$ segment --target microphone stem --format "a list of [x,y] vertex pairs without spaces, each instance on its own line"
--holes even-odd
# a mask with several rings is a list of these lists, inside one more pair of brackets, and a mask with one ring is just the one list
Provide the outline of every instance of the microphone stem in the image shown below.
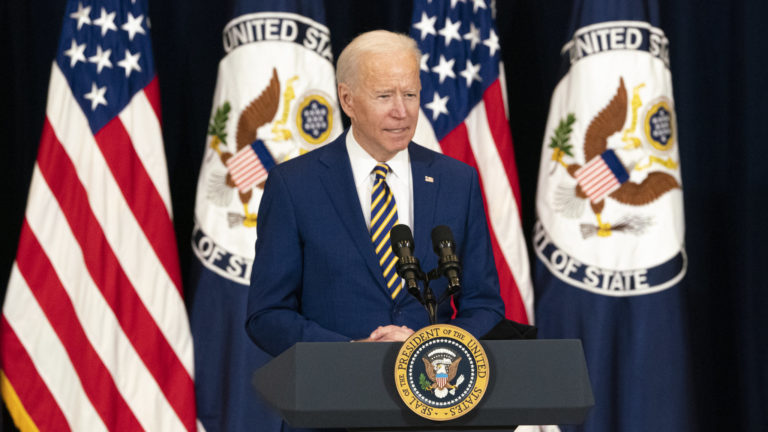
[[428,313],[430,324],[435,324],[437,320],[436,313],[437,315],[436,304],[436,300],[433,292],[429,286],[429,281],[427,277],[424,282],[424,305]]
[[429,317],[430,325],[436,324],[436,309],[434,304],[433,302],[431,303],[427,303],[426,306]]

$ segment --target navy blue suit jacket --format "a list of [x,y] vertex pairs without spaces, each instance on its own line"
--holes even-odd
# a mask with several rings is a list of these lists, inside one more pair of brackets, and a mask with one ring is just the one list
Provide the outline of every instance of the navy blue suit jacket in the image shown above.
[[[405,325],[416,330],[429,324],[427,315],[422,305],[403,289],[394,301],[390,298],[362,212],[345,143],[345,133],[330,144],[272,168],[265,186],[258,213],[257,238],[247,309],[247,333],[256,344],[270,354],[277,355],[300,341],[345,341],[367,337],[378,325]],[[438,225],[447,225],[452,230],[463,267],[462,290],[455,300],[458,312],[452,323],[480,337],[501,320],[504,313],[477,174],[474,169],[463,163],[410,142],[408,149],[412,171],[415,254],[425,272],[437,267],[437,257],[431,246],[431,230]],[[438,322],[449,322],[453,311],[448,301],[438,308]],[[446,290],[445,278],[430,283],[438,298]]]

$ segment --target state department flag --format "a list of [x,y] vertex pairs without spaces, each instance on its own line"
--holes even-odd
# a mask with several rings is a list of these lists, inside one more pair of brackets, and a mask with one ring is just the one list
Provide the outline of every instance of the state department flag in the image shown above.
[[194,431],[196,427],[192,341],[182,293],[161,127],[158,82],[154,70],[145,0],[67,1],[57,55],[52,66],[45,119],[15,261],[12,268],[0,324],[0,390],[15,423],[21,430],[66,431]]
[[256,237],[257,211],[268,171],[272,166],[317,148],[339,135],[342,129],[336,98],[335,79],[329,29],[325,26],[323,3],[315,1],[269,1],[241,0],[235,7],[236,13],[223,30],[222,38],[225,55],[220,61],[217,82],[197,189],[192,246],[197,259],[193,262],[191,280],[194,285],[191,318],[197,368],[196,387],[199,418],[208,431],[280,430],[282,420],[259,399],[251,385],[251,374],[271,358],[249,339],[245,331],[246,307]]
[[686,271],[682,190],[677,128],[669,62],[670,43],[660,26],[656,1],[576,0],[570,40],[562,47],[563,74],[553,93],[542,151],[537,194],[537,220],[533,241],[537,258],[535,275],[537,324],[541,338],[577,338],[582,339],[596,404],[583,425],[566,429],[601,432],[690,431],[687,355],[681,282]]
[[460,160],[476,168],[479,174],[494,256],[507,318],[523,323],[533,323],[533,295],[527,251],[521,225],[520,192],[512,139],[508,124],[499,40],[492,9],[494,5],[484,0],[476,0],[472,2],[440,0],[433,1],[417,0],[415,4],[410,35],[416,40],[422,53],[420,74],[422,87],[420,116],[414,141],[422,145]]

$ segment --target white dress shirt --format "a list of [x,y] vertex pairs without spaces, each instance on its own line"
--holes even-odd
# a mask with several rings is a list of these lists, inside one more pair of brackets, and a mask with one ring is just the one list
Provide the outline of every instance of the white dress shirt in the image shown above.
[[[370,229],[371,214],[371,195],[375,177],[373,170],[378,163],[375,159],[362,148],[355,138],[351,127],[346,136],[346,147],[350,159],[353,176],[366,226]],[[385,163],[392,169],[386,180],[388,185],[394,196],[397,205],[398,223],[407,225],[413,231],[413,207],[412,178],[410,164],[409,152],[405,150],[399,152],[395,157]]]

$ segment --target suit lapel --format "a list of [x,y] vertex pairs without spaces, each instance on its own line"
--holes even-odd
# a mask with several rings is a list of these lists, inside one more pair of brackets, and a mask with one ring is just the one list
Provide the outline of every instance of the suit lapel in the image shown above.
[[328,192],[328,196],[354,243],[369,269],[378,282],[379,287],[387,293],[388,292],[381,269],[376,258],[370,235],[363,216],[345,144],[346,134],[342,134],[337,140],[329,144],[327,150],[320,159],[325,169],[321,170],[320,177],[321,182]]
[[439,182],[438,174],[431,166],[435,155],[412,142],[409,146],[409,152],[412,174],[412,185],[414,212],[414,222],[413,231],[415,238],[422,241],[415,241],[415,247],[414,256],[423,257],[430,253],[431,243],[422,240],[428,239],[434,222],[434,214]]

